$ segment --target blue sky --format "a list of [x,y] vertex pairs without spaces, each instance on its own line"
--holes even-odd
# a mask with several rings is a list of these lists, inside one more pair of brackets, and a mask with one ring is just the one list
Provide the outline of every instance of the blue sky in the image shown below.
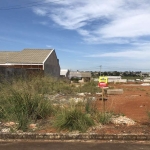
[[99,71],[101,66],[101,71],[141,71],[146,72],[150,71],[150,0],[74,0],[4,0],[0,0],[0,51],[20,51],[26,48],[41,48],[45,49],[54,48],[60,63],[60,67],[63,69],[79,70],[86,71]]

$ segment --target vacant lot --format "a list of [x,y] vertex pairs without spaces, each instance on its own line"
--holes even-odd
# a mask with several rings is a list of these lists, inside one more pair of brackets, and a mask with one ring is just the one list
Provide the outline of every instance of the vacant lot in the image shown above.
[[123,94],[119,95],[108,95],[108,99],[106,103],[106,108],[110,110],[112,110],[117,113],[119,113],[125,115],[130,118],[131,118],[135,121],[140,122],[148,122],[149,120],[147,113],[149,110],[150,112],[150,86],[143,86],[140,84],[117,84],[119,85],[114,85],[114,88],[119,89],[123,89]]
[[[142,86],[140,83],[136,84],[109,84],[109,89],[122,89],[124,93],[113,95],[105,95],[105,113],[104,113],[104,103],[101,96],[101,89],[97,87],[97,83],[93,82],[87,83],[82,84],[76,83],[71,84],[65,81],[60,80],[60,81],[49,78],[43,77],[45,78],[34,78],[26,81],[20,80],[14,81],[10,84],[6,83],[1,84],[0,105],[0,117],[1,121],[0,128],[2,130],[7,129],[7,132],[30,131],[43,133],[62,132],[67,132],[71,131],[76,132],[91,132],[105,134],[119,134],[123,133],[142,134],[150,134],[150,86]],[[111,119],[117,119],[128,119],[134,122],[129,124],[123,121],[119,123]],[[13,123],[12,127],[8,127],[9,121]],[[55,129],[60,129],[59,131]]]
[[[112,111],[117,114],[124,115],[133,120],[136,121],[136,125],[132,126],[120,125],[119,126],[109,125],[104,129],[97,132],[110,133],[150,133],[150,119],[148,116],[148,111],[150,111],[150,86],[143,86],[140,84],[116,84],[112,85],[109,85],[116,89],[123,89],[123,94],[119,95],[108,95],[106,103],[106,110],[108,110]],[[102,109],[102,101],[97,101],[97,107],[100,109]]]
[[[150,86],[143,86],[140,84],[109,84],[109,87],[115,89],[123,89],[123,94],[117,95],[107,95],[107,100],[105,101],[105,105],[106,111],[110,112],[110,111],[121,116],[126,116],[126,117],[131,119],[137,123],[134,125],[118,124],[114,124],[110,123],[105,125],[103,125],[99,128],[94,128],[87,132],[93,132],[103,134],[150,134],[150,119],[148,115],[148,112],[150,112]],[[100,99],[100,97],[94,94],[93,97],[96,97],[96,101],[94,101],[95,105],[98,109],[98,110],[103,111],[103,101],[98,99]],[[56,130],[50,127],[46,127],[41,130],[37,131],[38,132],[42,133],[49,132],[57,132]],[[88,96],[91,97],[91,95]]]

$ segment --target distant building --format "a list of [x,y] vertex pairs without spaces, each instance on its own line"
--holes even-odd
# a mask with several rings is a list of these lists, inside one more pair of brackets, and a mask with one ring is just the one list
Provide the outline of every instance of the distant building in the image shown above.
[[146,77],[148,78],[143,79],[143,82],[150,82],[150,77]]
[[121,81],[121,76],[105,76],[108,78],[108,82],[119,82],[120,79]]
[[91,79],[91,72],[75,71],[70,71],[69,74],[69,79],[76,78],[78,78],[79,82],[89,82]]
[[150,76],[150,72],[141,72],[141,76],[144,77],[149,77]]
[[61,69],[60,72],[60,77],[70,78],[69,77],[69,70],[67,69]]

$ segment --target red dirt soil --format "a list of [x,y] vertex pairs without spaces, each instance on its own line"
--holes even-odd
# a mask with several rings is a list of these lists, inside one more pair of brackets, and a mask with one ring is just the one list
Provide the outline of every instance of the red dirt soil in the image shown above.
[[[122,84],[118,85],[114,85],[114,89],[123,89],[123,94],[117,95],[108,95],[108,100],[104,103],[106,103],[106,110],[111,110],[116,113],[122,114],[134,120],[134,121],[144,123],[150,121],[148,116],[147,112],[150,111],[150,86],[141,86],[141,84]],[[102,106],[102,102],[101,101],[97,101],[97,102],[100,107]]]
[[[129,126],[125,125],[117,125],[111,124],[105,125],[100,129],[96,129],[91,132],[93,132],[103,134],[150,134],[150,119],[148,116],[148,110],[150,113],[150,86],[143,86],[140,84],[112,84],[108,86],[111,87],[113,87],[113,89],[123,89],[123,94],[117,95],[107,95],[107,101],[105,101],[106,111],[111,111],[117,114],[121,114],[135,121],[136,123],[136,125]],[[58,132],[54,129],[50,128],[46,128],[37,132],[42,133],[50,132],[52,133],[54,132]],[[99,110],[102,110],[103,108],[103,102],[98,98],[96,102],[96,105]]]

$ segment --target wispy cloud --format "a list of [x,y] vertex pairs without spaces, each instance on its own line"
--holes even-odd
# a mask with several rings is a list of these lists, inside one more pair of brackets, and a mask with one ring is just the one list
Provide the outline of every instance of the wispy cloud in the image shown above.
[[[49,3],[44,6],[40,7],[35,7],[33,11],[38,15],[42,16],[46,16],[53,20],[57,24],[61,27],[67,29],[72,30],[76,30],[83,38],[86,42],[99,44],[100,43],[127,43],[133,41],[130,39],[146,36],[150,36],[150,28],[149,30],[150,22],[150,4],[148,0],[137,0],[139,1],[131,0],[114,0],[116,1],[108,0],[103,1],[101,0],[85,0],[87,1],[74,0],[70,1],[70,0],[55,1],[51,0],[45,0]],[[95,28],[91,28],[89,24],[93,25],[97,21],[99,22],[95,24]]]
[[[47,6],[35,8],[34,12],[38,15],[45,15],[46,16],[53,21],[62,28],[69,30],[75,30],[81,36],[85,43],[94,44],[124,44],[129,46],[115,50],[113,47],[111,51],[96,53],[92,50],[89,55],[84,56],[90,58],[96,58],[94,59],[100,58],[102,62],[102,60],[110,58],[109,62],[113,67],[113,65],[120,66],[120,65],[133,67],[137,65],[142,68],[146,60],[146,66],[150,65],[148,62],[150,57],[150,46],[149,42],[150,36],[150,4],[148,0],[137,0],[139,1],[131,0],[114,0],[116,1],[108,0],[88,0],[84,1],[78,0],[67,0],[52,2],[52,0],[47,0],[47,2],[51,2],[50,5],[52,6]],[[65,50],[65,52],[72,53],[78,53],[78,51]],[[115,58],[119,61],[110,60]],[[82,55],[86,55],[83,52]],[[41,14],[39,12],[41,9]]]
[[51,48],[53,47],[50,45],[46,45],[46,47]]
[[80,54],[85,55],[84,51],[83,53],[82,50],[77,51],[77,50],[64,49],[61,48],[60,50],[59,48],[56,50],[66,52],[67,53],[78,54],[82,55]]
[[33,8],[33,12],[40,16],[45,16],[46,15],[48,11],[47,11],[46,7],[38,7],[40,8],[37,7],[35,8]]
[[116,58],[114,57],[125,58],[134,58],[139,59],[143,58],[141,59],[145,58],[149,58],[150,56],[150,52],[148,51],[138,51],[132,50],[134,51],[130,51],[116,52],[112,52],[100,54],[90,55],[86,57],[111,57]]
[[131,49],[125,49],[115,52],[104,52],[88,55],[84,56],[87,57],[101,58],[105,57],[104,58],[106,57],[111,58],[111,57],[116,58],[121,58],[121,59],[125,58],[137,60],[142,60],[149,59],[150,57],[150,44],[148,43],[144,43],[140,45],[139,43],[135,43],[135,45],[134,43],[135,47]]

